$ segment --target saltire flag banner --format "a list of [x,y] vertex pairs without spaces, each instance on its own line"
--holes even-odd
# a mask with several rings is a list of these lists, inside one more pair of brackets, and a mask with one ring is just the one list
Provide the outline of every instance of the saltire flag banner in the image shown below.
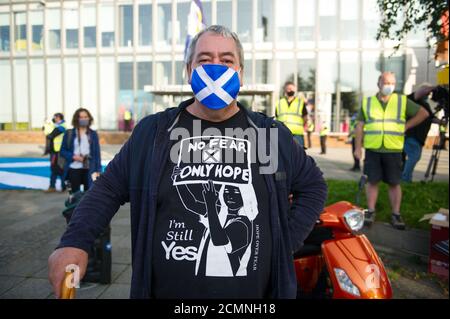
[[187,36],[185,44],[184,57],[186,62],[187,52],[190,44],[195,35],[205,28],[206,22],[203,13],[202,5],[200,0],[191,0],[190,11],[188,17]]
[[[37,189],[44,190],[49,187],[50,169],[50,161],[46,158],[4,158],[0,157],[0,190]],[[109,162],[109,160],[102,160],[102,172]],[[58,177],[56,184],[56,189],[61,190],[61,183]]]

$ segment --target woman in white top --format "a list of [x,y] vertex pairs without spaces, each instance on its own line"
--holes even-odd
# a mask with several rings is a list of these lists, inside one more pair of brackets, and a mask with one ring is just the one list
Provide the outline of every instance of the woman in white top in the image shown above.
[[91,185],[93,180],[95,180],[101,172],[101,163],[99,139],[96,131],[91,129],[93,118],[89,111],[84,108],[80,108],[74,112],[72,121],[73,129],[67,131],[64,137],[61,150],[61,153],[66,160],[65,169],[64,168],[66,179],[68,179],[74,192],[80,190],[80,186],[83,185],[84,191],[87,191]]

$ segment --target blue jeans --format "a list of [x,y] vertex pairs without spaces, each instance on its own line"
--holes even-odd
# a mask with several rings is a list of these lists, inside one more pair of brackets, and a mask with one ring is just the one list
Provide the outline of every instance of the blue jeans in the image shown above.
[[304,136],[302,135],[293,135],[294,139],[299,143],[301,147],[304,147]]
[[422,145],[415,138],[411,137],[406,137],[404,145],[404,151],[406,155],[406,162],[405,160],[402,176],[402,181],[407,182],[412,182],[412,178],[414,169],[418,161],[420,160],[422,151]]

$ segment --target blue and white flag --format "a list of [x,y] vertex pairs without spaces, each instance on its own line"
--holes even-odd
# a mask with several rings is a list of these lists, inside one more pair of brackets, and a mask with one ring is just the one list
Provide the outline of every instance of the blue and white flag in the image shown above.
[[184,56],[186,61],[187,53],[188,49],[191,42],[195,35],[205,28],[206,22],[203,13],[202,5],[200,0],[192,0],[191,2],[189,15],[188,15],[187,38],[186,37]]
[[[0,190],[35,189],[45,190],[49,187],[50,169],[50,161],[46,158],[0,158]],[[59,178],[56,183],[56,188],[61,190],[61,182]],[[108,164],[109,160],[103,160],[102,165],[103,169]]]
[[240,82],[238,72],[233,69],[226,66],[227,65],[213,64],[203,64],[194,69],[191,81],[191,86],[195,96],[200,103],[211,109],[221,109],[231,104],[236,99],[240,89]]

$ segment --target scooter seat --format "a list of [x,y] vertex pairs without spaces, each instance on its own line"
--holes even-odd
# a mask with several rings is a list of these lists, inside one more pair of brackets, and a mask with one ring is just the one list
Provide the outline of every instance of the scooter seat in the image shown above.
[[315,227],[306,239],[305,238],[304,246],[294,253],[294,259],[314,255],[321,254],[321,244],[326,240],[333,239],[333,234],[331,228],[319,227]]
[[297,259],[308,256],[316,255],[320,254],[321,250],[321,245],[305,244],[301,249],[294,253],[294,259]]

